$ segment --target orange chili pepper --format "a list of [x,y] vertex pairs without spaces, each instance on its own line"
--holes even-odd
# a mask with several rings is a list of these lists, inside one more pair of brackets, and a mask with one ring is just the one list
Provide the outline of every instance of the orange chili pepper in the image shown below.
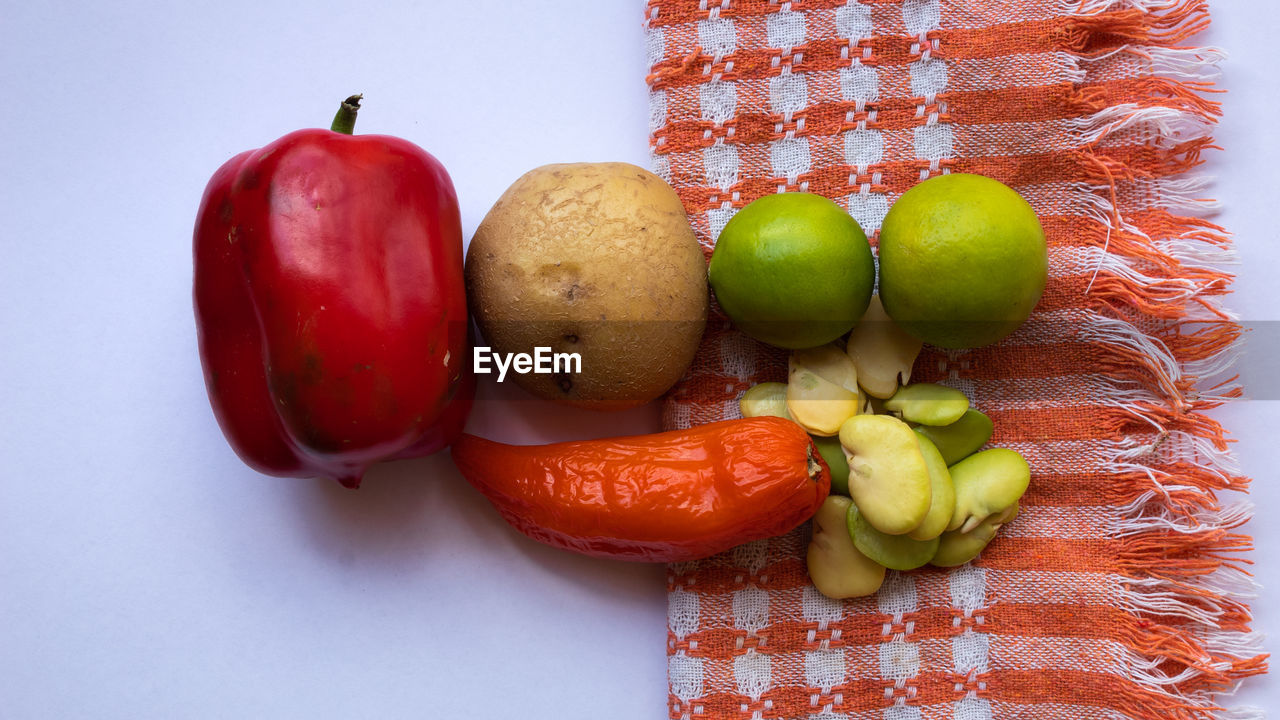
[[531,446],[508,445],[465,434],[452,446],[452,457],[464,477],[487,497],[505,519],[523,533],[546,544],[592,556],[639,561],[670,562],[702,558],[751,540],[780,535],[812,517],[830,490],[830,472],[808,434],[795,423],[773,416],[715,422],[686,430],[647,435]]

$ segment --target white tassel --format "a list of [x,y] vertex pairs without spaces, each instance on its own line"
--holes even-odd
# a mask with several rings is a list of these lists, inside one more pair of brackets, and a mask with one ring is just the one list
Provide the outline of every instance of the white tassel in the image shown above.
[[1204,598],[1193,601],[1189,600],[1185,588],[1163,591],[1153,591],[1130,589],[1123,591],[1120,601],[1126,612],[1151,614],[1181,618],[1208,627],[1219,627],[1226,610],[1221,604]]
[[1207,296],[1201,299],[1204,305],[1198,303],[1187,306],[1184,321],[1191,324],[1203,322],[1215,323],[1226,321],[1238,322],[1241,316],[1235,311],[1222,305],[1222,299],[1217,296]]
[[1243,633],[1239,632],[1209,632],[1204,636],[1205,647],[1215,654],[1241,659],[1251,658],[1263,652],[1262,645],[1263,637],[1260,633],[1254,632]]
[[1266,711],[1262,708],[1254,706],[1236,706],[1236,707],[1219,710],[1213,715],[1218,720],[1266,720]]
[[1136,8],[1149,12],[1159,12],[1173,8],[1178,4],[1178,0],[1081,0],[1072,14],[1079,16],[1092,16],[1112,11]]
[[1155,197],[1154,206],[1174,210],[1201,212],[1216,211],[1222,207],[1222,203],[1215,199],[1206,198],[1205,194],[1214,181],[1214,177],[1203,174],[1191,174],[1183,176],[1134,181],[1134,189],[1140,192],[1145,191],[1150,193]]
[[1226,246],[1201,240],[1182,238],[1175,239],[1157,239],[1152,242],[1152,246],[1185,266],[1212,269],[1218,269],[1238,265],[1240,261],[1238,251],[1232,246]]
[[1164,293],[1156,299],[1167,301],[1186,300],[1216,286],[1223,281],[1215,280],[1200,282],[1186,278],[1160,278],[1146,275],[1134,266],[1141,261],[1130,259],[1115,252],[1105,252],[1100,248],[1082,248],[1083,254],[1093,256],[1091,265],[1099,271],[1117,277],[1128,279],[1139,286]]
[[1210,83],[1220,79],[1222,75],[1221,64],[1228,57],[1224,49],[1213,47],[1174,47],[1125,45],[1101,55],[1075,58],[1080,66],[1100,62],[1121,54],[1144,60],[1146,73],[1184,82],[1203,82]]
[[1140,228],[1126,221],[1117,211],[1110,198],[1110,187],[1080,182],[1076,182],[1071,184],[1076,192],[1076,199],[1079,206],[1083,207],[1085,214],[1092,219],[1109,228],[1119,229],[1150,241],[1151,237]]
[[1134,129],[1146,131],[1146,137],[1159,147],[1172,147],[1188,140],[1205,137],[1211,133],[1214,123],[1200,114],[1164,106],[1142,107],[1135,104],[1122,104],[1109,107],[1091,115],[1071,121],[1073,129],[1080,133],[1083,144],[1098,143],[1125,130]]
[[1238,476],[1241,471],[1238,461],[1229,451],[1215,446],[1211,440],[1181,431],[1169,432],[1169,440],[1164,449],[1165,457],[1172,460],[1187,457],[1200,465],[1220,468],[1229,475]]
[[[1242,334],[1221,351],[1201,360],[1190,360],[1183,363],[1184,370],[1188,376],[1197,378],[1203,381],[1207,381],[1213,378],[1225,376],[1240,360],[1243,356],[1244,350],[1244,338]],[[1219,393],[1225,392],[1228,388],[1218,388]],[[1219,318],[1213,319],[1222,322]],[[1197,397],[1206,397],[1201,394]]]
[[1171,431],[1158,434],[1134,435],[1115,441],[1111,441],[1116,450],[1114,459],[1119,462],[1149,459],[1167,463],[1181,461],[1194,463],[1204,469],[1215,471],[1220,477],[1229,482],[1229,477],[1240,473],[1238,462],[1228,451],[1217,448],[1210,440],[1193,435],[1184,431]]
[[1214,82],[1222,77],[1221,65],[1228,56],[1224,49],[1213,47],[1171,47],[1145,46],[1131,49],[1134,53],[1142,55],[1149,60],[1151,73],[1181,81],[1204,82]]
[[[1248,521],[1253,515],[1253,503],[1242,501],[1225,508],[1201,510],[1192,514],[1190,519],[1170,513],[1166,508],[1161,507],[1156,510],[1157,514],[1144,514],[1121,518],[1114,523],[1115,535],[1122,537],[1158,530],[1166,530],[1184,534],[1195,534],[1219,529],[1236,527]],[[1129,510],[1148,511],[1148,508],[1131,508]]]
[[[1169,686],[1175,686],[1203,674],[1202,670],[1192,667],[1187,667],[1177,675],[1171,676],[1159,668],[1166,659],[1161,655],[1147,660],[1141,655],[1126,648],[1123,652],[1122,660],[1128,677],[1159,691],[1170,692]],[[1211,663],[1208,654],[1202,660],[1206,665],[1221,672],[1230,669],[1230,664],[1225,662]]]
[[1182,372],[1176,359],[1166,345],[1158,339],[1148,335],[1130,323],[1116,318],[1109,318],[1093,312],[1085,312],[1085,318],[1081,324],[1080,331],[1081,339],[1116,347],[1126,348],[1152,361],[1152,369],[1156,375],[1159,383],[1170,395],[1171,399],[1182,400],[1174,383],[1182,377]]

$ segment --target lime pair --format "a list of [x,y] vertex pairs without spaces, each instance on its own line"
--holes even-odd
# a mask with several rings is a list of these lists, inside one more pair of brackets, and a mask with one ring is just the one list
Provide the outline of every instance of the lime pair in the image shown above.
[[[996,180],[973,174],[949,174],[931,178],[912,187],[893,204],[879,232],[879,295],[887,315],[905,331],[924,342],[946,348],[977,347],[997,342],[1021,326],[1039,300],[1047,280],[1047,250],[1044,233],[1032,207],[1014,190]],[[738,328],[759,340],[788,350],[813,347],[834,341],[851,330],[866,311],[876,284],[877,270],[865,232],[845,210],[827,198],[806,192],[767,195],[742,208],[723,228],[710,261],[709,279],[718,303]]]

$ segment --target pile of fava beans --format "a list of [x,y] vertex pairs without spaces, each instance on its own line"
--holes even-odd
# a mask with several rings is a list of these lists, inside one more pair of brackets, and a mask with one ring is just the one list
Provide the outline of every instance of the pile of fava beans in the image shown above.
[[928,564],[949,568],[971,561],[1018,512],[1018,503],[1030,483],[1030,466],[1017,452],[1003,448],[983,448],[992,436],[993,424],[960,390],[936,384],[908,382],[922,344],[893,324],[875,298],[844,346],[832,344],[792,352],[787,381],[756,384],[739,399],[744,417],[770,415],[791,419],[810,433],[831,470],[832,492],[813,518],[813,532],[807,555],[808,572],[818,590],[835,599],[870,595],[881,587],[886,569],[909,570]]

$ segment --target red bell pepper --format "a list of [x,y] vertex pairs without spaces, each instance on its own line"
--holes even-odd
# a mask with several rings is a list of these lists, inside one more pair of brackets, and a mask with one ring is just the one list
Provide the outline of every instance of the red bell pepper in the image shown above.
[[416,145],[396,137],[351,134],[360,96],[345,101],[331,129],[304,129],[289,134],[262,148],[236,155],[214,174],[203,196],[194,233],[194,300],[200,353],[210,402],[227,441],[248,465],[271,476],[328,476],[354,489],[370,465],[384,459],[428,455],[448,445],[460,434],[473,399],[459,210],[451,179],[438,161]]

